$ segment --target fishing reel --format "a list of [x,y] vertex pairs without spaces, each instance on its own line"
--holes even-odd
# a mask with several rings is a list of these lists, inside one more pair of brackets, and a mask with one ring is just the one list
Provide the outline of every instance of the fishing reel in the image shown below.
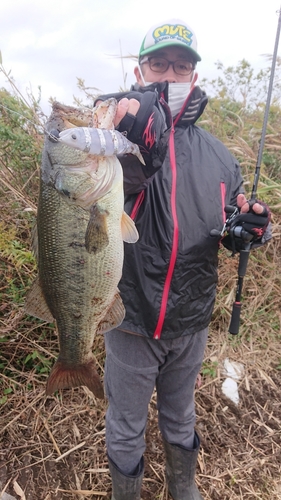
[[239,214],[239,208],[229,205],[225,207],[225,211],[228,216],[225,222],[221,231],[215,229],[211,230],[210,235],[214,237],[218,237],[223,238],[223,243],[225,247],[232,251],[232,256],[239,252],[246,246],[253,241],[254,235],[249,232],[245,230],[239,218],[235,224],[235,220]]
[[238,217],[239,213],[239,208],[232,206],[228,205],[225,207],[225,211],[228,216],[225,222],[221,232],[221,236],[224,237],[224,246],[232,251],[232,256],[246,248],[254,240],[254,235],[245,229]]
[[[242,291],[243,278],[246,273],[247,264],[251,247],[254,240],[262,236],[270,219],[270,212],[266,210],[264,217],[269,219],[262,224],[258,223],[253,230],[248,231],[240,224],[241,220],[237,207],[226,206],[225,211],[229,215],[221,232],[213,229],[210,234],[213,236],[219,236],[223,239],[223,243],[227,248],[226,238],[230,238],[231,248],[233,255],[238,251],[240,252],[238,271],[238,277],[235,303],[234,301],[229,332],[230,333],[236,335],[239,331],[241,304],[240,300]],[[249,206],[251,210],[251,205],[255,202],[256,198],[259,177],[263,151],[265,141],[266,131],[273,85],[275,68],[277,59],[278,46],[281,28],[281,9],[280,9],[273,56],[267,97],[261,136],[256,166],[254,175],[254,179]],[[237,216],[237,224],[234,222]],[[241,250],[238,249],[241,244]]]
[[[216,237],[220,236],[224,241],[224,246],[232,251],[232,256],[239,252],[238,276],[235,300],[233,304],[230,326],[229,327],[229,333],[236,335],[238,334],[239,330],[241,307],[241,298],[243,282],[243,279],[246,273],[250,250],[254,235],[245,230],[241,224],[240,220],[236,217],[240,214],[238,208],[233,206],[226,206],[225,211],[228,215],[221,232],[215,229],[210,232],[210,235]],[[237,219],[237,223],[235,223],[235,219]]]

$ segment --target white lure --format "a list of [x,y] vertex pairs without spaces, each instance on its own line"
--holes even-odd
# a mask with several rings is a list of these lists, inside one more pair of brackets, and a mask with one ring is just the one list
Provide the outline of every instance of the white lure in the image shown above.
[[62,131],[59,135],[59,141],[70,147],[74,148],[93,155],[102,156],[124,155],[129,153],[136,155],[143,165],[144,161],[138,146],[130,141],[118,131],[98,128],[82,127],[76,127],[78,128],[73,128]]

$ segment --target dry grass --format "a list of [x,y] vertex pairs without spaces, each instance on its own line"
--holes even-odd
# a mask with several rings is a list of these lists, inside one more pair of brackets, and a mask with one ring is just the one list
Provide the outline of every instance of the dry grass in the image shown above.
[[[2,179],[1,208],[5,223],[1,225],[2,237],[7,239],[0,255],[1,282],[0,327],[0,494],[6,492],[21,500],[109,499],[111,487],[106,455],[104,419],[107,402],[98,400],[84,387],[63,391],[52,397],[45,398],[45,384],[50,368],[58,353],[57,335],[53,326],[27,316],[23,312],[24,296],[34,276],[34,263],[25,252],[31,247],[30,221],[33,212],[23,212],[27,208],[36,209],[36,197],[29,184],[37,185],[37,170],[25,186],[16,186],[10,171],[5,168],[1,170]],[[234,337],[227,334],[237,277],[237,258],[231,258],[225,250],[221,250],[218,293],[201,375],[196,389],[197,427],[202,442],[196,479],[205,500],[281,500],[281,343],[281,310],[280,306],[281,284],[281,217],[276,209],[273,219],[273,240],[264,248],[251,252],[243,290],[243,308],[239,337]],[[165,479],[165,468],[162,444],[157,424],[156,393],[149,406],[149,419],[146,434],[145,473],[142,500],[169,500]],[[221,388],[223,380],[222,364],[225,358],[243,363],[246,372],[239,384],[240,403],[237,407],[223,395]],[[101,376],[103,371],[105,353],[102,337],[97,337],[94,348]],[[277,210],[280,203],[280,196],[277,192],[273,202]],[[22,244],[20,251],[15,241]]]
[[[280,347],[272,343],[271,347],[263,345],[267,338],[259,339],[252,331],[249,339],[243,340],[234,348],[225,333],[212,330],[205,358],[205,363],[219,362],[215,378],[202,375],[202,386],[196,390],[197,417],[197,428],[202,440],[202,448],[200,453],[197,480],[205,499],[280,499],[281,440],[280,435],[281,415],[280,408],[281,388],[278,373],[272,366],[272,356],[280,359]],[[64,391],[55,397],[44,398],[45,377],[36,375],[35,371],[21,373],[17,368],[15,360],[39,346],[41,326],[19,333],[17,327],[11,331],[10,342],[6,341],[3,346],[2,356],[6,359],[10,358],[9,368],[15,375],[16,382],[13,393],[1,407],[0,426],[1,444],[0,479],[2,489],[15,494],[14,481],[24,490],[26,500],[110,498],[110,480],[104,442],[104,417],[107,401],[100,402],[85,388]],[[165,483],[162,443],[157,426],[156,398],[154,394],[149,409],[149,422],[146,435],[147,443],[145,478],[143,488],[143,499],[169,499]],[[237,407],[224,397],[221,391],[222,377],[220,363],[226,356],[243,362],[246,368],[239,390],[241,401]],[[50,348],[50,356],[56,350],[54,333],[49,329],[49,339],[41,346],[44,356]],[[103,338],[97,338],[96,345],[99,362],[103,363]],[[4,378],[1,386],[11,387],[11,380]]]
[[[280,333],[280,223],[275,223],[274,230],[276,236],[267,247],[252,252],[245,282],[242,322],[238,339],[227,334],[230,313],[236,281],[237,263],[226,251],[222,250],[218,295],[201,377],[201,386],[196,389],[197,429],[201,436],[202,446],[199,458],[197,480],[205,500],[259,499],[264,500],[281,498],[281,413],[280,406],[281,394],[280,371],[281,360]],[[6,399],[0,406],[0,489],[25,500],[110,499],[110,480],[105,449],[104,417],[107,402],[96,400],[86,388],[66,390],[53,397],[46,398],[44,393],[46,378],[58,351],[56,332],[52,326],[25,316],[21,304],[10,302],[8,295],[1,305],[1,396],[7,391]],[[156,396],[154,393],[149,409],[149,421],[146,434],[147,443],[145,476],[142,499],[169,499],[166,487],[162,444],[157,425]],[[239,385],[240,402],[237,407],[223,395],[221,388],[224,378],[221,367],[225,357],[244,363],[245,373]],[[2,291],[8,288],[8,279],[19,272],[8,258],[2,260]],[[101,375],[103,371],[104,355],[103,338],[98,337],[94,347]],[[28,354],[37,353],[34,359],[25,364]]]

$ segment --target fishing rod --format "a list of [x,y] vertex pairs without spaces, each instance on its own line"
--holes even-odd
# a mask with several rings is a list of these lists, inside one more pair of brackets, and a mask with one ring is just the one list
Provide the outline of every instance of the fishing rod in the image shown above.
[[[237,286],[235,300],[233,304],[230,324],[229,329],[229,334],[237,335],[239,331],[241,307],[241,299],[243,282],[246,272],[250,250],[252,245],[253,235],[244,230],[241,226],[235,226],[229,229],[229,233],[234,245],[234,238],[241,238],[243,243],[239,258]],[[280,36],[281,24],[281,9],[280,7],[278,23],[271,69],[267,98],[260,142],[251,195],[249,202],[250,209],[256,201],[257,189],[259,179],[262,156],[270,107],[275,70],[277,58],[278,45]],[[226,222],[226,227],[230,224],[232,220],[238,213],[238,208],[231,207],[235,210],[230,211],[230,207],[226,207],[226,211],[231,214]]]

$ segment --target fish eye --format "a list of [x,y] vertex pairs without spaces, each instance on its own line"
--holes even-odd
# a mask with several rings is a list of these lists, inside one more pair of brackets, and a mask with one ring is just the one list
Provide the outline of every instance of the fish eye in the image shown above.
[[77,138],[77,137],[74,133],[71,135],[72,139],[76,140]]

